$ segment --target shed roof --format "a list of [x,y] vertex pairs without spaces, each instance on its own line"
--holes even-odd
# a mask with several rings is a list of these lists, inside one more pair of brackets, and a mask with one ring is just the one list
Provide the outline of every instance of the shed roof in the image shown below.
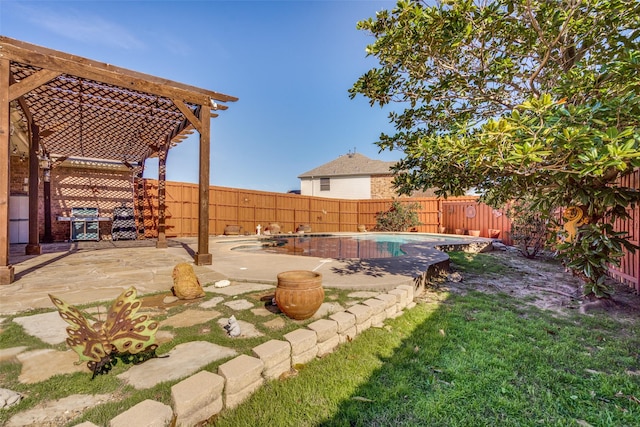
[[392,175],[390,168],[397,162],[391,161],[384,161],[371,159],[364,155],[357,153],[349,153],[339,157],[332,161],[324,164],[298,176],[298,178],[328,177],[341,176],[368,175]]

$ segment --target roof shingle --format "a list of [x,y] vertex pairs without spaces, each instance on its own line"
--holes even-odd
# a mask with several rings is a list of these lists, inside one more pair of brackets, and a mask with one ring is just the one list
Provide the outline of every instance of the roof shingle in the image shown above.
[[384,161],[371,159],[359,153],[351,153],[343,155],[332,161],[315,168],[298,176],[298,178],[328,177],[341,176],[366,175],[391,175],[390,167],[397,163],[394,161]]

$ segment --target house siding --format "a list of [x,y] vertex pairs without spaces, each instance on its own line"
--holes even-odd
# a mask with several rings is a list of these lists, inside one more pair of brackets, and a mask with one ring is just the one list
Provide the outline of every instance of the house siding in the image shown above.
[[[371,198],[371,181],[369,176],[333,176],[331,177],[315,177],[311,179],[301,178],[301,195],[330,198],[355,199],[367,199]],[[320,191],[320,178],[330,178],[330,191]]]

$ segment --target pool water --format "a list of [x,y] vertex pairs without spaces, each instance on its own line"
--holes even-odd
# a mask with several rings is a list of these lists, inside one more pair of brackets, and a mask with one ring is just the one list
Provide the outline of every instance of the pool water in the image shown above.
[[261,239],[257,245],[245,245],[233,248],[233,250],[274,253],[325,258],[343,259],[354,258],[364,259],[397,257],[405,254],[401,246],[412,243],[431,243],[445,240],[441,236],[424,234],[418,235],[388,234],[368,234],[364,235],[343,236],[329,235],[299,236],[277,236],[267,239]]

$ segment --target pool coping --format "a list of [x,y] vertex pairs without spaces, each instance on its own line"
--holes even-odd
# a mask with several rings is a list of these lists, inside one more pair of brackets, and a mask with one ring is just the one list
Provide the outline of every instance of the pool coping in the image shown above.
[[[277,284],[277,274],[284,271],[295,270],[310,270],[323,274],[323,286],[331,288],[357,290],[388,291],[400,285],[411,285],[417,288],[424,285],[429,278],[440,270],[448,268],[449,258],[445,251],[460,250],[471,252],[479,252],[491,249],[492,239],[477,237],[441,234],[437,236],[445,236],[446,240],[438,242],[414,242],[403,245],[401,249],[407,253],[399,257],[372,259],[350,259],[342,260],[263,252],[232,251],[234,247],[247,243],[247,239],[258,241],[268,236],[247,235],[210,237],[210,250],[213,260],[211,268],[235,281]],[[304,236],[332,235],[339,236],[360,235],[364,233],[305,233]],[[415,233],[391,233],[397,234],[418,235]],[[296,235],[279,235],[287,237],[296,237]]]

